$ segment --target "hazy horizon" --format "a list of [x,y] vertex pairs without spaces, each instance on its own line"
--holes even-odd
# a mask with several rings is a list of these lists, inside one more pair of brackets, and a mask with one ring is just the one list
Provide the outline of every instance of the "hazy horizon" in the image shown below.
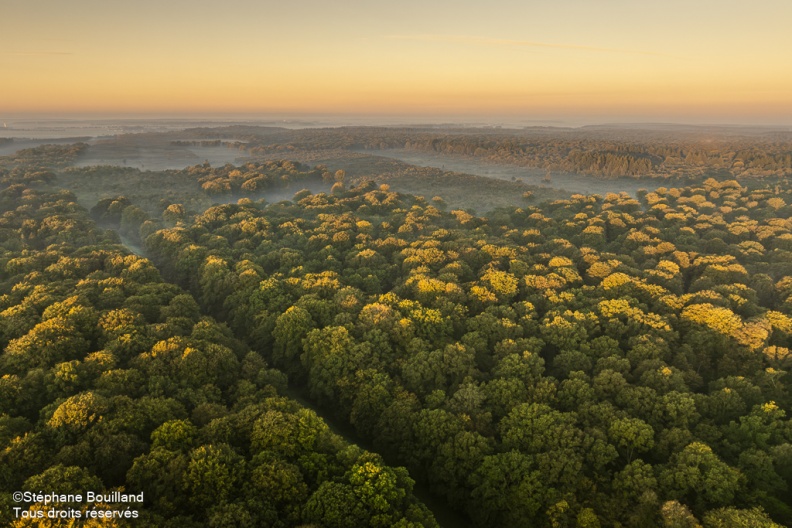
[[16,114],[0,114],[0,131],[18,129],[19,125],[51,123],[123,123],[131,125],[142,123],[192,123],[225,124],[229,123],[268,126],[290,125],[295,126],[399,126],[410,125],[425,126],[506,127],[522,128],[527,127],[574,128],[592,126],[623,126],[720,127],[750,127],[776,129],[792,128],[792,120],[775,122],[770,120],[700,119],[665,119],[661,116],[648,116],[632,119],[615,116],[591,119],[569,117],[545,118],[534,118],[519,116],[483,115],[479,116],[455,115],[361,114],[300,113],[268,114],[161,113],[33,113]]
[[462,119],[472,121],[510,119],[583,122],[658,122],[792,125],[792,72],[786,68],[792,35],[785,26],[792,17],[792,4],[783,0],[766,0],[760,9],[746,9],[742,3],[704,0],[692,4],[681,0],[637,4],[623,0],[596,3],[574,0],[559,4],[500,0],[486,5],[473,1],[428,3],[409,0],[396,4],[378,4],[356,1],[335,5],[306,0],[286,4],[235,0],[224,3],[142,0],[133,4],[8,0],[0,26],[0,65],[7,80],[0,89],[0,114],[226,115],[230,114],[396,116],[435,120]]

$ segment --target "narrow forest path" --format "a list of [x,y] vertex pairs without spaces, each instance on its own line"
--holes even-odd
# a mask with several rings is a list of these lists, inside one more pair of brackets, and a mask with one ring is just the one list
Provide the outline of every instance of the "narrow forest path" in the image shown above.
[[[310,399],[307,393],[307,389],[299,388],[289,384],[285,395],[299,403],[304,407],[313,411],[324,420],[332,432],[340,436],[346,441],[371,452],[377,452],[371,444],[359,436],[351,425],[340,420],[329,413]],[[442,498],[432,493],[427,484],[416,480],[413,490],[414,495],[424,503],[434,516],[441,528],[473,528],[472,522],[461,512],[453,508]],[[389,466],[400,466],[399,462],[383,457]],[[415,480],[415,476],[411,474],[411,478]]]
[[122,245],[135,255],[146,258],[143,248],[138,245],[133,243],[129,238],[116,231],[120,238]]
[[[304,407],[313,411],[326,423],[332,432],[340,436],[348,443],[355,444],[368,451],[377,453],[370,443],[359,436],[351,425],[337,418],[310,399],[306,388],[299,388],[289,384],[284,395],[294,400]],[[472,528],[473,524],[463,513],[453,508],[444,500],[431,492],[427,483],[418,481],[411,473],[411,478],[416,481],[412,492],[431,511],[441,528]],[[147,258],[144,249],[137,245],[116,231],[120,238],[123,246],[136,255]],[[390,460],[383,456],[387,464],[393,466],[401,466],[398,462]]]

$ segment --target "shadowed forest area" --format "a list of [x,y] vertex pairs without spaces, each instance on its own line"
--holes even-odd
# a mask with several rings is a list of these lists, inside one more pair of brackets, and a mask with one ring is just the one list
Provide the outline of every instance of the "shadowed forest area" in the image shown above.
[[390,526],[767,527],[792,525],[792,182],[792,135],[773,129],[654,126],[637,129],[610,127],[517,130],[449,127],[360,127],[294,130],[247,126],[190,129],[29,147],[0,158],[0,478],[3,521],[17,527],[35,525],[13,516],[10,492],[21,490],[123,490],[146,495],[137,520],[85,521],[83,526]]

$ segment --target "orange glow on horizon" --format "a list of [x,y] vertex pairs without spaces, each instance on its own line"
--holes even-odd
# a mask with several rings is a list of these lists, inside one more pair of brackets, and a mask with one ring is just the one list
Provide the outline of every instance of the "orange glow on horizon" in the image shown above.
[[[21,0],[9,0],[9,14],[0,24],[0,67],[6,80],[0,86],[0,113],[161,112],[175,113],[266,112],[465,115],[508,114],[530,116],[667,116],[675,118],[739,118],[792,123],[792,70],[785,68],[792,39],[783,22],[792,18],[792,6],[780,0],[767,0],[776,17],[726,6],[712,12],[673,0],[660,5],[639,7],[616,1],[617,6],[595,8],[579,0],[570,0],[577,10],[564,11],[557,7],[521,6],[502,0],[514,13],[504,15],[495,8],[462,1],[452,14],[409,0],[399,7],[370,6],[339,12],[312,0],[304,0],[311,8],[261,6],[248,0],[235,0],[225,8],[174,1],[167,10],[152,0],[143,0],[137,7],[99,6],[87,0],[78,0],[67,6],[53,0],[39,0],[36,8]],[[678,20],[673,9],[684,5],[690,19]],[[528,21],[520,25],[519,9]],[[761,28],[753,19],[762,18]]]

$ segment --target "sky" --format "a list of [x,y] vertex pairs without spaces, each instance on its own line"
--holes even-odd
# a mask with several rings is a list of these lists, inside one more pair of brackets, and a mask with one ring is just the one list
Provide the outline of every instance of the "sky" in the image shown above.
[[94,114],[131,115],[304,115],[317,114],[491,118],[506,116],[528,120],[645,121],[780,124],[792,126],[792,3],[788,0],[645,0],[490,0],[317,1],[212,0],[0,0],[0,116]]

